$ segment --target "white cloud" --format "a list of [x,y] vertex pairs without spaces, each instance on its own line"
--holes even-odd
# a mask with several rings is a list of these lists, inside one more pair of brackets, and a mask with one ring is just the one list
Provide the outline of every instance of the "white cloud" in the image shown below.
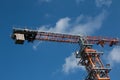
[[98,7],[100,7],[105,6],[110,7],[111,3],[112,5],[112,0],[95,0],[97,8]]
[[86,34],[92,34],[93,33],[100,28],[105,18],[106,14],[106,13],[104,10],[102,13],[97,16],[93,17],[81,15],[77,17],[75,21],[71,20],[72,19],[68,17],[62,18],[59,20],[58,21],[55,26],[56,27],[48,26],[50,25],[40,27],[39,30],[40,31],[56,32],[59,33],[57,32],[61,33],[76,34],[83,34],[81,35]]
[[70,18],[66,17],[67,18],[63,18],[58,21],[55,26],[56,27],[52,27],[48,25],[47,26],[43,26],[39,28],[39,31],[43,31],[54,32],[65,33],[67,30],[70,24],[69,25]]
[[108,58],[109,62],[113,65],[111,66],[114,66],[114,63],[120,63],[120,47],[116,46],[118,47],[114,47],[110,52],[108,56]]
[[[89,35],[94,33],[95,31],[100,29],[104,20],[106,16],[106,12],[104,11],[98,15],[94,17],[82,15],[78,16],[74,21],[70,18],[68,17],[62,18],[56,22],[55,26],[53,27],[49,25],[46,26],[46,25],[39,28],[39,31],[44,31],[61,33],[74,34],[78,34],[76,35],[83,34],[81,35],[85,34]],[[83,67],[77,65],[76,59],[73,54],[72,55],[68,57],[65,59],[65,64],[64,62],[62,71],[66,73],[74,72],[75,70],[81,68],[83,69]]]
[[63,65],[62,71],[67,74],[70,74],[68,73],[73,72],[77,70],[78,69],[84,69],[84,67],[79,65],[77,65],[79,60],[74,57],[76,56],[72,53],[70,56],[65,59],[65,63]]
[[[97,7],[110,7],[112,3],[112,0],[94,0]],[[85,1],[85,0],[75,0],[77,4],[78,4],[82,2]],[[86,0],[86,1],[88,1]]]
[[33,44],[33,49],[36,50],[37,50],[37,49],[41,42],[42,43],[41,41],[40,41],[38,42]]

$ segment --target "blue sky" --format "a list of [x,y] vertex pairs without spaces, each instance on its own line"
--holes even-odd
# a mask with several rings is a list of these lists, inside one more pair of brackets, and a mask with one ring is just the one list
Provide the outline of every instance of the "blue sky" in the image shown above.
[[[10,38],[10,34],[12,34],[12,28],[15,27],[37,29],[41,31],[46,31],[64,33],[81,35],[79,34],[95,36],[94,35],[98,36],[119,37],[120,37],[119,33],[120,27],[120,9],[119,0],[0,0],[0,29],[1,35],[0,44],[0,80],[76,80],[82,80],[84,79],[86,75],[86,71],[82,68],[81,67],[76,65],[75,63],[76,63],[74,56],[71,54],[73,53],[77,50],[79,50],[79,46],[74,44],[61,43],[47,42],[42,42],[36,41],[33,43],[28,43],[26,41],[24,45],[18,45],[14,44],[14,41]],[[120,79],[120,67],[119,69],[120,63],[120,57],[119,55],[120,49],[119,47],[115,47],[111,48],[106,47],[103,49],[101,48],[105,53],[102,59],[106,63],[110,62],[112,66],[112,70],[110,73],[111,80],[116,80]]]

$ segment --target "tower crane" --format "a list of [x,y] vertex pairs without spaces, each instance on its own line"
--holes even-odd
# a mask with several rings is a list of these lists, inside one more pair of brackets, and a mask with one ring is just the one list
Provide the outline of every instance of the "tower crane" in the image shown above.
[[79,58],[79,64],[82,64],[80,65],[85,66],[85,70],[86,69],[88,74],[87,75],[85,79],[86,80],[110,80],[109,73],[111,71],[110,64],[107,64],[105,67],[101,60],[100,57],[102,53],[103,55],[103,52],[99,52],[94,49],[93,50],[93,46],[94,44],[101,45],[103,48],[105,44],[106,45],[109,45],[111,47],[114,45],[118,45],[120,44],[120,40],[118,38],[114,38],[95,36],[83,36],[67,34],[56,33],[48,32],[43,32],[36,30],[24,29],[18,28],[14,28],[11,37],[15,42],[17,44],[24,44],[24,41],[33,42],[35,40],[47,41],[58,42],[68,43],[79,44],[80,48],[75,54],[76,58]]

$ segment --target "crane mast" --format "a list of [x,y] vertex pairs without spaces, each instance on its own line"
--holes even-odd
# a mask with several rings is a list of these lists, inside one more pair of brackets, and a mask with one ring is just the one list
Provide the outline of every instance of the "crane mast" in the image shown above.
[[88,74],[85,79],[86,80],[110,80],[110,79],[109,75],[108,75],[111,69],[109,64],[108,63],[105,67],[100,58],[101,54],[103,54],[103,52],[99,52],[92,48],[92,47],[94,44],[101,45],[103,48],[105,44],[108,44],[109,46],[118,45],[120,44],[120,40],[117,38],[111,38],[96,36],[82,36],[78,35],[64,34],[59,33],[45,32],[41,32],[37,30],[23,29],[18,28],[14,28],[13,30],[13,34],[11,35],[12,39],[14,39],[16,44],[24,44],[24,41],[33,42],[35,40],[48,41],[59,42],[68,43],[79,44],[80,48],[79,51],[76,52],[76,58],[79,58],[80,59],[79,64],[80,64],[86,68]]

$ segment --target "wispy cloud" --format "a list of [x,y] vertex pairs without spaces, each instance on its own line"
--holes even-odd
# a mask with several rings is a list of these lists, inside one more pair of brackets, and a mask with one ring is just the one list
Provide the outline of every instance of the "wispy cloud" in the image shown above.
[[[96,16],[92,17],[93,16],[88,16],[82,15],[78,16],[75,20],[72,20],[72,19],[68,17],[62,18],[56,22],[55,26],[53,27],[49,25],[46,26],[46,25],[40,27],[39,30],[40,31],[56,32],[59,33],[75,34],[79,35],[80,34],[89,34],[89,35],[94,33],[96,31],[100,29],[104,20],[106,16],[106,12],[104,10],[103,12]],[[73,72],[77,69],[82,68],[83,70],[83,67],[77,65],[77,62],[74,55],[73,54],[71,55],[65,59],[65,63],[63,64],[62,71],[68,74],[68,73]]]
[[104,10],[103,12],[99,14],[99,15],[94,17],[82,15],[78,16],[75,20],[72,20],[72,19],[68,17],[62,18],[56,22],[55,26],[53,27],[49,25],[45,26],[47,25],[44,26],[41,26],[39,29],[39,31],[43,31],[54,32],[61,33],[76,34],[92,34],[93,33],[100,28],[105,18],[106,14],[106,13]]
[[78,5],[81,1],[82,2],[86,0],[76,0],[76,2]]
[[96,4],[97,7],[101,7],[105,6],[110,7],[111,3],[112,5],[112,0],[95,0]]
[[45,31],[51,32],[55,32],[59,33],[57,32],[61,33],[65,33],[67,30],[67,29],[70,25],[69,24],[70,18],[67,17],[65,18],[60,19],[56,24],[55,27],[54,27],[47,25],[43,26],[39,28],[39,31]]
[[48,13],[47,12],[44,16],[46,17],[44,18],[48,18],[52,17],[52,15]]
[[78,66],[79,59],[76,59],[74,54],[73,52],[70,56],[65,59],[65,63],[63,65],[62,71],[67,74],[71,73],[69,72],[74,72],[78,69],[80,69],[84,70],[84,67],[79,65]]
[[40,41],[38,42],[33,44],[33,49],[36,50],[37,50],[37,49],[41,42],[42,43],[41,41]]
[[52,1],[53,0],[39,0],[37,1],[41,4],[42,3],[48,3]]
[[111,63],[113,67],[115,63],[120,63],[120,47],[116,46],[118,47],[114,47],[110,52],[108,56],[108,60],[110,63],[110,65]]
[[[95,2],[96,7],[100,7],[98,8],[105,7],[110,7],[112,3],[112,0],[94,0]],[[84,1],[90,1],[88,0],[75,0],[77,4],[78,4]]]

